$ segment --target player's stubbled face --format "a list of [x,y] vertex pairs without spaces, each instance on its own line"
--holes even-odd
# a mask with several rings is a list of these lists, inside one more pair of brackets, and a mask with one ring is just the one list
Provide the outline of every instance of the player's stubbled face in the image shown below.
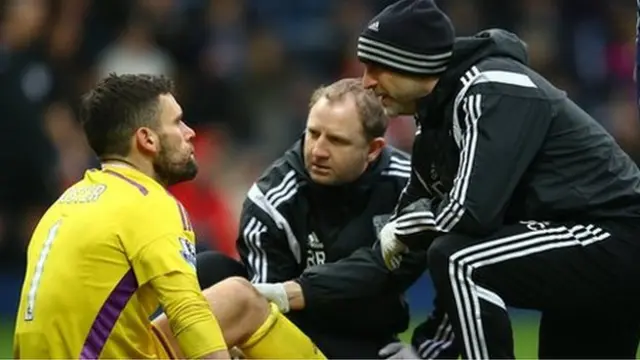
[[167,185],[171,185],[186,181],[191,180],[196,176],[198,169],[194,154],[193,144],[191,142],[195,136],[195,132],[182,121],[182,109],[172,95],[160,95],[160,126],[159,131],[160,145],[160,149],[153,163],[154,169],[160,181]]
[[385,113],[388,117],[394,117],[400,115],[411,115],[415,113],[416,109],[416,102],[417,98],[421,97],[421,88],[419,82],[407,76],[389,71],[384,68],[371,64],[365,64],[365,70],[363,76],[363,87],[373,90],[384,107]]
[[359,118],[354,99],[350,97],[332,102],[322,96],[310,110],[304,140],[304,154],[305,166],[309,175],[314,182],[326,185],[335,185],[347,183],[356,180],[364,171],[368,164],[367,158],[369,146],[364,135],[362,124]]

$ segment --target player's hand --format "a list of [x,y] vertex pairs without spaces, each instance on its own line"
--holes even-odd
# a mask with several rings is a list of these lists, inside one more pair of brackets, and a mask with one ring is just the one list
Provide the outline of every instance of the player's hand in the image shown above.
[[399,240],[398,239],[395,234],[395,221],[390,221],[382,228],[379,234],[382,256],[386,266],[389,270],[396,270],[400,265],[403,254],[408,253],[408,247]]
[[398,359],[413,360],[417,360],[421,359],[420,357],[411,345],[400,342],[395,342],[387,345],[379,351],[378,355],[382,358],[387,359]]
[[259,283],[257,284],[253,284],[254,288],[270,301],[276,304],[282,313],[286,313],[290,311],[290,306],[288,296],[283,283],[275,283],[271,284],[265,283]]

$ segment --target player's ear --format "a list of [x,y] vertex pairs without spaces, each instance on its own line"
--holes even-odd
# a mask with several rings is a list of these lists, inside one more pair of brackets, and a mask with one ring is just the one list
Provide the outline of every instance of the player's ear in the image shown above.
[[379,155],[382,150],[386,144],[386,141],[384,137],[377,137],[370,141],[369,146],[369,150],[367,156],[368,163],[369,162],[371,162],[378,158]]
[[156,132],[151,129],[147,127],[141,127],[136,130],[135,135],[134,134],[136,144],[139,149],[144,152],[151,153],[157,153],[160,149],[160,140]]

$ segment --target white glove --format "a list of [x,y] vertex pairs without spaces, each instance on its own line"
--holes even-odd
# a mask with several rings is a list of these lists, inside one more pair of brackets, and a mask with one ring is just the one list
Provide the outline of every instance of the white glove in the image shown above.
[[275,283],[271,284],[267,283],[256,283],[258,284],[253,284],[254,288],[259,292],[267,299],[272,302],[276,304],[282,313],[286,313],[290,311],[290,306],[288,296],[282,283]]
[[398,240],[395,234],[395,227],[396,225],[394,221],[390,221],[382,228],[379,234],[382,256],[386,266],[390,270],[394,270],[398,268],[402,260],[402,255],[408,252],[408,247]]
[[378,355],[382,358],[387,359],[400,359],[407,360],[411,359],[413,360],[417,360],[421,359],[412,346],[401,342],[395,342],[387,345],[382,349],[380,350]]

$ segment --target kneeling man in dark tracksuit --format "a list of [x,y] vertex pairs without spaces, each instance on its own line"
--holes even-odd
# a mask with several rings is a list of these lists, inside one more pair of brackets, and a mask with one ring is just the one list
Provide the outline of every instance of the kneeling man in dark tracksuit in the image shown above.
[[[390,342],[397,341],[396,336],[408,328],[409,312],[402,293],[426,270],[426,252],[419,252],[407,257],[398,271],[391,273],[384,265],[377,241],[377,235],[390,216],[410,175],[410,159],[406,154],[385,144],[384,136],[388,120],[377,98],[363,88],[360,79],[344,79],[326,87],[319,88],[311,99],[305,135],[269,167],[250,189],[242,209],[240,234],[237,246],[249,278],[257,289],[280,308],[320,349],[329,358],[377,358],[379,350]],[[228,263],[218,267],[219,261],[209,261],[212,255],[203,254],[198,261],[199,277],[221,276],[222,267],[234,270],[225,275],[238,275],[243,269]],[[200,279],[205,283],[220,280]]]

